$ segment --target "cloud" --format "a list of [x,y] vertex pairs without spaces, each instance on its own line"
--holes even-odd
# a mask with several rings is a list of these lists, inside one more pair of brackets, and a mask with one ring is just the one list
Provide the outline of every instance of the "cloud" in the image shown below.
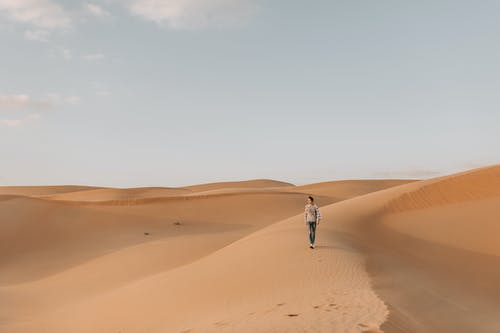
[[52,58],[62,58],[67,61],[71,60],[73,57],[73,52],[68,48],[67,47],[58,45],[60,46],[55,46],[51,48],[48,52],[48,56]]
[[66,96],[58,93],[51,93],[46,95],[43,99],[34,99],[26,94],[20,94],[0,95],[0,111],[11,116],[7,118],[0,118],[0,124],[9,127],[19,127],[30,122],[38,120],[42,117],[40,113],[32,111],[53,110],[65,105],[68,106],[73,106],[80,103],[81,99],[79,96],[71,95]]
[[1,124],[8,127],[21,127],[21,126],[33,121],[40,119],[40,114],[34,113],[32,113],[20,118],[14,119],[0,119],[0,124]]
[[60,50],[62,55],[65,60],[69,60],[72,59],[72,54],[71,50],[70,50],[66,48],[61,48]]
[[26,119],[30,119],[34,120],[35,119],[39,119],[41,117],[40,114],[36,113],[32,114],[28,114],[26,117]]
[[91,86],[96,90],[95,93],[98,96],[104,97],[111,96],[112,94],[112,93],[106,84],[102,82],[90,82]]
[[75,105],[79,103],[81,100],[82,99],[78,96],[69,96],[64,98],[64,102],[71,105]]
[[100,60],[104,58],[104,55],[101,53],[94,53],[92,54],[87,54],[80,57],[84,60],[91,61],[96,61]]
[[48,99],[52,105],[57,106],[63,105],[65,104],[70,105],[74,105],[78,104],[81,100],[82,99],[78,96],[73,95],[67,96],[65,96],[59,93],[50,93],[46,95]]
[[22,121],[21,119],[0,119],[0,123],[1,123],[6,126],[11,127],[16,127],[20,126],[20,125]]
[[51,93],[46,95],[46,97],[41,99],[34,99],[26,94],[0,94],[0,111],[15,111],[38,110],[47,110],[54,109],[58,106],[65,105],[77,105],[81,100],[80,96],[71,95],[65,96],[58,93]]
[[69,28],[72,22],[71,17],[67,11],[56,3],[50,0],[0,0],[0,13],[9,19],[13,21],[28,24],[45,29]]
[[34,41],[47,42],[50,34],[50,32],[46,30],[36,29],[38,30],[29,30],[25,31],[24,35],[25,39]]
[[36,109],[48,109],[52,107],[50,101],[34,100],[29,96],[25,94],[13,94],[7,95],[3,94],[2,96],[0,93],[0,110],[7,111],[17,110]]
[[85,3],[84,6],[85,10],[90,14],[96,17],[102,17],[100,18],[109,17],[110,15],[110,13],[106,10],[100,6],[96,4],[92,3]]
[[15,109],[24,107],[25,106],[30,103],[30,97],[27,95],[21,94],[17,94],[19,95],[0,95],[0,109],[3,108],[11,108]]
[[112,95],[111,91],[107,90],[98,90],[96,93],[96,95],[104,97],[110,96]]
[[259,7],[255,0],[131,0],[129,4],[129,10],[134,14],[143,18],[154,22],[162,26],[167,26],[173,29],[195,29],[215,26],[238,25],[247,20]]

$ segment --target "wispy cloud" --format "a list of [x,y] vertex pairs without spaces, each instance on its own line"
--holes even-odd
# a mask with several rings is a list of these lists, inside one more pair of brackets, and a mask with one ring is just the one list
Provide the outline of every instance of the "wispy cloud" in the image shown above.
[[66,96],[58,93],[51,93],[39,99],[35,99],[26,94],[0,94],[0,111],[7,116],[0,118],[0,124],[10,127],[18,127],[41,118],[41,114],[39,112],[50,110],[54,110],[65,105],[68,106],[72,106],[80,103],[81,99],[79,96],[71,95]]
[[129,9],[133,14],[154,22],[160,25],[169,27],[175,29],[194,29],[212,26],[238,25],[245,21],[258,10],[259,6],[255,0],[130,0]]
[[15,108],[13,109],[21,108],[30,103],[30,98],[28,95],[22,94],[17,94],[12,95],[0,95],[0,108],[8,108],[10,109]]
[[62,55],[65,60],[69,60],[72,59],[72,53],[70,49],[65,48],[61,48],[60,51]]
[[72,95],[66,96],[59,93],[51,93],[47,94],[47,97],[50,102],[54,107],[66,104],[73,105],[74,105],[78,104],[81,100],[82,99],[78,96]]
[[89,54],[86,54],[81,56],[82,59],[88,61],[96,61],[100,60],[104,58],[104,54],[100,53],[93,53]]
[[0,119],[0,124],[4,125],[8,127],[21,127],[21,126],[33,121],[37,120],[40,118],[40,114],[36,113],[31,113],[23,117],[15,119]]
[[67,61],[73,59],[73,54],[72,50],[64,46],[58,45],[56,45],[49,49],[47,55],[51,58],[55,59],[59,59],[61,58]]
[[110,15],[110,14],[107,10],[100,6],[94,3],[85,3],[84,6],[85,10],[90,14],[93,16],[102,18],[111,16]]
[[19,127],[22,122],[22,120],[20,119],[0,119],[0,123],[1,123],[6,126],[11,127]]
[[37,30],[26,30],[24,34],[25,39],[30,40],[42,42],[47,42],[50,35],[50,31],[39,29],[35,29]]
[[62,7],[56,3],[50,0],[0,0],[0,15],[4,16],[13,21],[32,25],[39,28],[47,29],[66,28],[70,27],[72,22],[70,14]]
[[96,95],[103,97],[111,96],[112,95],[111,91],[107,90],[98,90],[96,93]]
[[29,95],[23,94],[0,94],[0,110],[5,111],[33,109],[48,109],[52,107],[50,101],[46,100],[33,100]]
[[79,104],[81,100],[82,99],[78,96],[69,96],[64,99],[64,100],[67,104],[74,105]]
[[111,96],[112,94],[112,93],[106,84],[102,82],[96,82],[98,81],[94,82],[91,82],[91,86],[96,90],[95,94],[98,96],[103,97]]

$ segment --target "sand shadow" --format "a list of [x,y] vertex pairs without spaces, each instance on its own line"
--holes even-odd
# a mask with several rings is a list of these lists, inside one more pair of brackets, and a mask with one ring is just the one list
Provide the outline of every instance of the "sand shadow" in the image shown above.
[[327,249],[336,250],[340,250],[348,252],[354,252],[354,250],[352,248],[343,246],[335,245],[315,245],[315,250]]

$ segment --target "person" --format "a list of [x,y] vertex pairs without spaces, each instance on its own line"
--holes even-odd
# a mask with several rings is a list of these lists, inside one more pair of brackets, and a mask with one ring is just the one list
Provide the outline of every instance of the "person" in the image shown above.
[[305,222],[308,227],[309,233],[310,249],[314,249],[315,238],[316,228],[319,224],[319,222],[322,218],[321,214],[318,207],[314,202],[314,198],[312,196],[308,196],[306,200],[305,210],[304,217]]

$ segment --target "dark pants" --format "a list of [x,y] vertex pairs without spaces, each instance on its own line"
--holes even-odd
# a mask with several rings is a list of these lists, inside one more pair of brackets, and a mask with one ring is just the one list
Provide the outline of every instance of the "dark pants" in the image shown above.
[[313,222],[308,222],[309,234],[310,244],[313,244],[314,246],[315,238],[316,223],[315,221]]

